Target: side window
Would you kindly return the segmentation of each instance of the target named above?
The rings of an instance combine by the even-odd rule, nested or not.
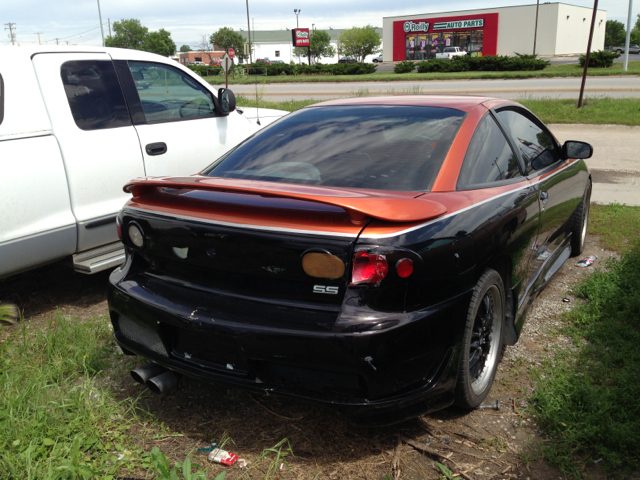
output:
[[[61,68],[61,75],[64,87],[75,123],[81,130],[92,130],[114,128],[132,125],[128,110],[125,101],[115,70],[111,61],[69,61],[64,63]]]
[[[498,117],[510,134],[517,147],[520,151],[525,163],[527,175],[533,171],[542,169],[554,163],[561,158],[554,141],[550,134],[524,115],[514,110],[502,110],[497,113]]]
[[[467,150],[458,180],[458,187],[476,186],[522,177],[517,158],[498,125],[491,115],[487,114],[479,124]]]
[[[2,124],[4,115],[4,87],[2,75],[0,73],[0,124]]]
[[[209,117],[215,114],[213,99],[211,93],[188,75],[175,68],[166,65],[155,63],[129,61],[129,66],[140,98],[146,121],[150,123],[154,123],[186,119]]]

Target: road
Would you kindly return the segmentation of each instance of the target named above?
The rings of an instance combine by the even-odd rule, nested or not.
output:
[[[626,204],[632,206],[640,206],[640,157],[638,153],[640,149],[640,126],[598,125],[564,124],[550,124],[549,128],[559,141],[563,142],[567,140],[580,140],[590,142],[594,148],[594,156],[586,161],[592,173],[593,184],[592,203],[602,204],[617,203]]]
[[[233,91],[251,97],[256,95],[256,88],[265,100],[276,101],[310,99],[324,99],[355,96],[417,93],[428,94],[449,94],[486,95],[514,99],[535,97],[566,98],[577,98],[579,93],[581,78],[573,77],[571,78],[542,78],[503,80],[457,80],[435,81],[361,82],[337,83],[293,83],[256,85],[233,85]],[[640,96],[640,78],[625,76],[589,77],[586,82],[585,92],[591,96],[634,97]]]

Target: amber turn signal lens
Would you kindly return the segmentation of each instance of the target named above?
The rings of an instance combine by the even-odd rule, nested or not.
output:
[[[302,265],[305,272],[310,276],[320,278],[336,279],[343,276],[345,269],[345,264],[341,259],[333,255],[322,253],[307,253],[302,260]]]

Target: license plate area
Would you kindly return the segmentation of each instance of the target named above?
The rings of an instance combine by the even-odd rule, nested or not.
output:
[[[238,343],[235,338],[228,335],[172,327],[172,334],[173,343],[172,354],[184,361],[205,368],[219,371],[236,376],[246,376],[248,372],[247,366]]]

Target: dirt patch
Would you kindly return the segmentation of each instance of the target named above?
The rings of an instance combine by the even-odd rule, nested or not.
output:
[[[132,380],[127,371],[144,362],[138,358],[116,354],[113,367],[102,380],[111,386],[117,398],[139,397],[139,406],[150,413],[163,427],[143,420],[131,433],[145,452],[157,445],[172,459],[181,461],[190,453],[199,464],[206,464],[206,453],[196,452],[226,433],[234,441],[226,447],[253,463],[264,450],[287,438],[294,455],[285,456],[288,466],[273,463],[273,454],[255,466],[250,478],[265,478],[269,468],[276,468],[280,478],[323,479],[441,478],[436,460],[464,479],[516,478],[555,479],[563,477],[555,467],[548,465],[540,455],[542,438],[535,420],[527,410],[526,400],[533,390],[532,371],[554,347],[572,348],[572,340],[557,333],[562,321],[558,316],[581,300],[568,293],[571,287],[616,253],[602,249],[598,237],[589,236],[583,255],[599,255],[595,265],[587,268],[575,267],[576,259],[569,259],[533,304],[519,342],[507,350],[486,405],[500,401],[500,410],[483,409],[470,412],[450,408],[390,427],[380,428],[355,427],[331,408],[281,397],[254,395],[243,391],[184,378],[176,394],[164,397],[154,396]],[[88,276],[75,273],[65,264],[56,264],[0,281],[0,300],[17,302],[30,322],[45,323],[58,313],[71,318],[84,319],[106,314],[107,273]],[[227,479],[239,478],[244,472],[237,467],[222,467],[213,465],[210,478],[227,469]],[[147,472],[141,470],[134,473],[141,478],[152,478]],[[7,328],[1,335],[11,334]]]

